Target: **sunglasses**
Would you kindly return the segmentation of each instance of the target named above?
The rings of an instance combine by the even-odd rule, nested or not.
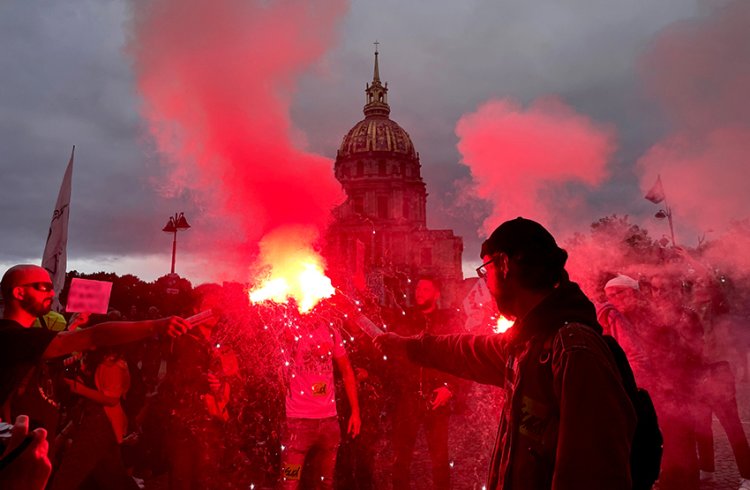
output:
[[[53,284],[50,282],[32,282],[34,283],[29,283],[21,285],[21,287],[31,287],[36,290],[40,292],[49,292],[53,291]]]

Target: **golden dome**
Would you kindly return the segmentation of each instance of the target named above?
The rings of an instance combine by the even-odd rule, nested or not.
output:
[[[378,52],[376,49],[373,77],[372,83],[366,85],[366,104],[363,109],[365,119],[357,123],[345,136],[340,147],[338,156],[344,158],[357,154],[371,152],[386,152],[413,158],[417,156],[412,142],[407,132],[395,122],[389,119],[390,109],[387,95],[388,91],[387,82],[384,86],[380,81],[378,58]]]
[[[355,125],[344,137],[339,150],[339,157],[347,157],[358,153],[375,152],[387,152],[399,154],[412,158],[417,158],[414,146],[407,132],[395,122],[385,117],[367,117]]]

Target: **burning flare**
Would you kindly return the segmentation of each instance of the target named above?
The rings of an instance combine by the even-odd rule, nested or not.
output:
[[[503,333],[505,332],[514,325],[515,321],[505,317],[503,315],[499,315],[497,322],[493,329],[497,333]]]
[[[253,304],[269,300],[278,303],[286,303],[289,297],[295,298],[299,311],[303,313],[310,311],[320,300],[331,297],[335,291],[330,280],[323,272],[322,268],[314,262],[305,262],[291,265],[279,271],[275,266],[272,276],[259,287],[248,294]],[[315,260],[316,256],[310,259]]]
[[[267,277],[256,288],[249,292],[250,302],[257,303],[271,301],[278,303],[287,303],[290,297],[294,298],[301,313],[309,312],[323,299],[331,297],[335,292],[330,279],[325,275],[323,258],[313,250],[311,245],[314,235],[310,233],[309,229],[293,227],[272,232],[261,241],[259,262],[261,266],[269,271]]]

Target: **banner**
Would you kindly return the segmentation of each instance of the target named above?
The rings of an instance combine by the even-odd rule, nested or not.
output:
[[[61,186],[51,221],[42,261],[42,265],[50,274],[54,287],[55,292],[59,295],[64,286],[67,262],[66,250],[68,234],[69,210],[71,196],[72,176],[75,146],[74,146],[71,155]],[[56,296],[52,309],[59,310],[59,301]]]

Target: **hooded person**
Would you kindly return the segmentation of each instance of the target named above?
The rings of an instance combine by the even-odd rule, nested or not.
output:
[[[481,383],[496,385],[506,391],[505,403],[499,408],[500,424],[490,466],[486,489],[581,489],[585,488],[632,489],[630,470],[631,445],[636,423],[636,416],[611,351],[603,339],[594,306],[575,283],[569,280],[565,267],[567,253],[558,246],[553,236],[538,223],[521,217],[501,224],[482,245],[480,256],[483,263],[476,271],[485,281],[502,315],[515,318],[514,326],[503,334],[478,335],[464,334],[437,336],[425,334],[415,337],[402,337],[390,332],[376,337],[376,345],[390,355],[405,355],[414,362]]]

